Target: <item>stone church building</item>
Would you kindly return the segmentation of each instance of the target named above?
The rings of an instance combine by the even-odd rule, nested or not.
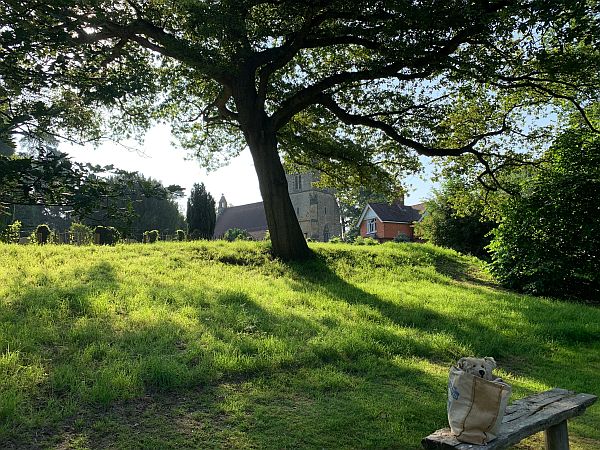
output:
[[[332,190],[315,188],[312,183],[318,181],[318,174],[308,173],[297,173],[295,174],[286,174],[290,198],[302,231],[306,237],[318,241],[327,242],[332,236],[341,236],[341,223],[339,206]],[[268,228],[262,202],[232,207],[229,207],[223,194],[218,204],[217,217],[214,234],[215,239],[222,237],[227,230],[233,228],[245,229],[257,240],[263,239]]]

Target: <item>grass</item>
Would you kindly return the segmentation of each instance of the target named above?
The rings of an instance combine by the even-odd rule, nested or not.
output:
[[[494,356],[500,365],[499,374],[513,386],[513,399],[556,386],[596,394],[600,393],[600,310],[596,307],[519,295],[495,288],[477,260],[428,245],[409,244],[356,247],[340,244],[310,244],[319,257],[308,263],[288,265],[268,259],[266,246],[254,243],[196,242],[108,247],[36,246],[0,245],[0,440],[3,448],[380,448],[418,449],[421,438],[446,424],[445,410],[447,369],[463,355]],[[600,407],[596,405],[570,424],[572,449],[600,448]],[[522,444],[521,448],[539,448],[539,436]]]

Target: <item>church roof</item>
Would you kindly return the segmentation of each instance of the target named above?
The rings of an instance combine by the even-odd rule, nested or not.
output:
[[[249,232],[264,231],[268,230],[264,207],[262,202],[261,202],[226,208],[217,218],[214,233],[215,238],[222,237],[227,230],[233,228],[245,229]]]

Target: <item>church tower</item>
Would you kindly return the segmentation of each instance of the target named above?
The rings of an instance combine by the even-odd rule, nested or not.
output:
[[[224,196],[224,194],[223,193],[219,201],[217,211],[217,216],[221,215],[226,208],[227,210],[227,202]]]
[[[341,223],[339,206],[335,197],[333,190],[313,187],[313,183],[319,181],[319,173],[306,172],[298,173],[286,174],[288,185],[289,194],[301,228],[305,237],[318,241],[327,242],[332,236],[341,236]]]

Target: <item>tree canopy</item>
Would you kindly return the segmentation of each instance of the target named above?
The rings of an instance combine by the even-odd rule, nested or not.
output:
[[[600,293],[600,196],[600,136],[578,125],[560,135],[544,156],[544,160],[538,171],[523,185],[521,195],[508,197],[501,206],[502,221],[497,229],[493,231],[493,239],[489,247],[492,255],[491,271],[500,281],[512,288],[539,295],[583,297],[597,300]]]
[[[280,157],[293,163],[319,169],[332,184],[353,182],[386,183],[419,168],[418,155],[452,157],[467,155],[467,164],[478,166],[480,181],[496,187],[498,169],[522,163],[521,149],[534,149],[547,135],[547,121],[525,120],[529,117],[547,115],[556,107],[578,110],[592,130],[597,128],[586,116],[586,106],[599,98],[600,36],[597,0],[470,0],[358,0],[354,1],[272,0],[175,1],[101,0],[44,2],[40,0],[0,0],[0,71],[4,112],[7,102],[24,102],[22,83],[36,95],[45,95],[40,104],[48,107],[72,96],[88,115],[66,115],[89,119],[55,124],[97,130],[102,111],[119,111],[106,119],[112,130],[125,135],[149,127],[153,120],[168,120],[180,142],[208,165],[236,154],[247,143],[254,160],[275,255],[289,259],[310,255],[291,205]]]

